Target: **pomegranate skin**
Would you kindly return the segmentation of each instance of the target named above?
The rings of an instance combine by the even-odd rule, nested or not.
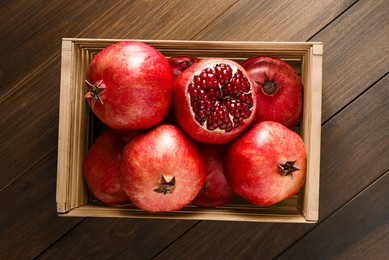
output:
[[[268,56],[257,56],[248,59],[240,64],[244,67],[256,84],[257,104],[257,111],[255,117],[254,122],[269,121],[275,121],[281,123],[289,128],[292,128],[300,122],[302,115],[302,110],[303,106],[302,99],[303,85],[297,73],[288,63],[276,58]]]
[[[178,210],[184,207],[194,199],[204,184],[205,178],[205,169],[196,145],[177,127],[170,125],[161,125],[137,136],[126,145],[123,151],[123,156],[120,179],[123,188],[134,204],[139,208],[149,212],[164,212]],[[162,186],[170,183],[170,186]]]
[[[188,56],[173,56],[168,59],[169,65],[170,63],[173,79],[173,83],[179,75],[193,64],[199,61],[200,60],[196,57]]]
[[[199,143],[198,145],[201,156],[204,162],[205,167],[206,171],[206,177],[204,186],[195,199],[192,203],[198,206],[210,208],[219,206],[224,204],[233,198],[235,194],[234,193],[228,183],[224,174],[224,157],[226,146],[224,145],[205,144]]]
[[[131,41],[124,41],[109,46],[94,56],[89,66],[87,74],[87,86],[89,91],[86,96],[89,104],[95,115],[105,124],[112,129],[121,130],[137,130],[150,128],[161,122],[164,117],[167,113],[171,103],[172,93],[172,78],[170,66],[166,59],[160,52],[150,45],[141,42]],[[93,93],[91,85],[98,85],[100,90]]]
[[[199,61],[192,65],[181,74],[179,75],[174,84],[173,89],[174,106],[177,120],[184,131],[193,139],[199,142],[214,144],[224,144],[231,141],[239,135],[250,125],[254,118],[256,111],[256,97],[254,85],[255,84],[244,69],[237,63],[231,60],[212,58],[208,58]],[[191,99],[192,97],[189,93],[189,86],[194,82],[194,78],[198,76],[208,68],[212,68],[219,64],[225,64],[231,66],[233,76],[239,71],[246,78],[249,88],[248,95],[250,95],[250,102],[253,106],[248,109],[249,116],[241,121],[238,126],[229,131],[218,128],[211,130],[207,128],[208,121],[202,124],[197,120],[195,119],[196,115],[192,108]],[[231,117],[231,113],[224,117],[226,118]],[[224,97],[218,99],[224,101]],[[230,119],[231,123],[234,124],[232,119]],[[213,107],[217,107],[214,104]]]
[[[122,189],[119,180],[119,176],[122,150],[127,142],[134,136],[136,135],[136,132],[125,132],[110,130],[106,130],[99,135],[89,150],[83,161],[83,175],[89,189],[98,200],[110,206],[125,206],[131,204],[130,199]]]
[[[225,170],[227,180],[233,191],[252,203],[261,206],[271,205],[279,202],[297,193],[302,186],[305,180],[306,170],[306,155],[304,143],[298,134],[279,123],[271,121],[264,121],[256,124],[244,134],[228,146],[225,159]],[[287,174],[282,171],[280,166],[286,164],[286,162],[292,162],[293,168],[299,169]]]

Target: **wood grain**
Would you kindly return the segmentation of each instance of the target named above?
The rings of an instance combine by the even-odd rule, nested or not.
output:
[[[0,151],[0,158],[4,158],[0,164],[0,183],[0,190],[34,164],[56,146],[58,138],[58,115],[60,68],[59,57],[52,63],[48,63],[41,67],[30,77],[21,84],[17,91],[5,99],[1,100],[0,105],[0,110],[1,116],[0,120],[1,138],[2,149]]]
[[[133,259],[150,259],[161,251],[197,223],[193,221],[165,220],[129,219],[103,218],[104,219],[94,218],[90,218],[83,222],[74,229],[69,232],[65,237],[46,250],[40,257],[43,259],[60,259],[64,258],[75,259],[85,258],[96,259],[120,258]]]
[[[113,2],[108,2],[94,1],[87,4],[83,2],[73,2],[61,0],[48,4],[43,1],[19,1],[6,5],[0,9],[0,33],[2,36],[0,43],[0,70],[2,73],[0,80],[0,99],[13,88],[17,88],[21,81],[26,80],[27,77],[43,64],[52,56],[59,53],[61,45],[61,38],[65,36],[75,36],[79,34],[84,30],[95,23],[95,17],[102,17],[116,4]],[[91,19],[84,19],[87,17],[91,17]],[[49,62],[53,62],[52,58]]]
[[[262,1],[241,0],[217,19],[209,24],[206,28],[196,35],[195,39],[208,40],[236,40],[279,41],[306,41],[312,37],[317,31],[324,27],[342,12],[355,2],[355,0],[347,0],[337,1],[333,0],[327,1],[284,0],[274,1],[270,0]]]
[[[0,211],[1,229],[0,255],[2,259],[21,259],[26,258],[31,259],[39,254],[68,231],[80,222],[82,218],[58,218],[55,211],[55,183],[57,151],[54,149],[22,176],[1,192],[0,206],[3,210]]]
[[[327,120],[337,112],[337,111],[350,102],[386,73],[389,71],[389,29],[389,3],[385,0],[377,1],[360,1],[335,21],[311,39],[317,41],[322,41],[324,46],[323,95],[323,122]]]
[[[389,242],[389,211],[387,205],[389,198],[389,174],[388,172],[380,178],[331,216],[323,223],[310,232],[284,253],[278,259],[362,259],[388,259],[389,255],[389,248],[386,246]]]

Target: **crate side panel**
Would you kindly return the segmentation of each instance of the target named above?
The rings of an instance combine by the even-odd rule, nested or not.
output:
[[[65,212],[69,210],[68,197],[69,182],[70,158],[70,154],[71,154],[69,141],[71,137],[70,124],[72,119],[71,114],[71,88],[74,75],[73,74],[73,63],[74,63],[72,51],[73,47],[73,43],[69,40],[64,40],[62,43],[61,75],[60,99],[59,112],[58,141],[58,151],[57,174],[57,185],[56,192],[57,212]]]

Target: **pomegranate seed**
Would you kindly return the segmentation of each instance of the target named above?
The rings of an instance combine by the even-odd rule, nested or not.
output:
[[[233,74],[231,66],[224,64],[217,64],[212,68],[209,67],[202,70],[199,74],[193,77],[193,82],[188,85],[188,92],[190,96],[190,103],[195,114],[195,120],[202,125],[206,124],[207,130],[214,130],[218,128],[227,132],[240,125],[242,121],[250,116],[253,105],[253,100],[248,79],[243,75],[242,71],[238,70]]]

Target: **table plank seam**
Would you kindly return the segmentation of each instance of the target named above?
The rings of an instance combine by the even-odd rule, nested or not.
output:
[[[362,96],[377,84],[386,77],[389,73],[389,72],[387,72],[382,76],[380,77],[374,82],[360,93],[347,103],[340,109],[326,120],[320,124],[323,126],[334,118],[348,107],[355,101]]]
[[[287,251],[295,245],[302,239],[305,237],[321,225],[327,220],[340,211],[354,200],[363,195],[364,191],[365,192],[375,184],[381,180],[386,177],[386,176],[389,172],[389,168],[377,178],[374,180],[368,185],[354,196],[347,201],[339,207],[326,217],[318,222],[315,226],[295,241],[279,254],[273,259],[277,259],[279,258]]]
[[[353,6],[359,2],[361,0],[356,0],[355,2],[351,4],[345,9],[341,12],[325,25],[321,28],[315,33],[310,37],[309,37],[307,41],[310,41],[324,30],[331,24],[335,21],[340,17],[350,10]]]

